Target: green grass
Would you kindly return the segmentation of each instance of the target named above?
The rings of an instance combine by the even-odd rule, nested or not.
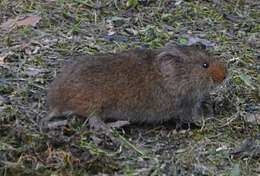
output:
[[[1,0],[0,5],[0,24],[11,18],[20,18],[31,14],[41,16],[41,20],[36,27],[29,26],[15,27],[0,31],[0,58],[7,54],[0,69],[0,175],[99,175],[103,174],[118,175],[259,175],[260,162],[259,157],[259,123],[249,122],[245,119],[254,115],[259,118],[260,103],[259,50],[259,37],[260,23],[259,2],[252,0],[220,1],[147,1],[143,4],[139,1],[126,0],[122,1],[112,0],[100,1],[99,5],[96,0],[84,1],[79,0],[39,1],[21,1],[17,2]],[[139,46],[154,48],[163,46],[170,41],[174,41],[184,44],[188,42],[187,34],[216,43],[214,47],[207,47],[208,51],[218,59],[224,62],[229,68],[229,77],[224,86],[212,94],[211,98],[215,101],[216,114],[214,118],[206,122],[203,128],[186,128],[176,129],[174,124],[132,126],[114,131],[113,135],[121,141],[121,145],[117,146],[106,137],[101,135],[103,141],[99,144],[94,144],[86,119],[72,117],[69,125],[65,128],[44,132],[39,129],[37,122],[47,114],[46,96],[47,89],[59,70],[71,56],[121,51]],[[255,142],[250,150],[233,154],[232,152],[248,138],[254,138]],[[116,41],[109,41],[103,38],[108,32],[112,32],[117,36],[126,38],[126,42]],[[233,22],[223,14],[230,14],[235,18],[240,19],[241,23]]]

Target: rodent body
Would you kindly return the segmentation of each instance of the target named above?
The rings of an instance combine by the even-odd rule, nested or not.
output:
[[[62,116],[71,113],[79,115],[87,118],[93,113],[104,121],[109,119],[114,120],[125,120],[131,123],[147,122],[149,123],[165,121],[173,118],[188,122],[196,122],[201,120],[200,107],[205,95],[225,79],[227,72],[225,67],[214,59],[208,57],[204,51],[193,47],[187,47],[175,45],[170,45],[163,48],[155,50],[149,49],[137,49],[115,54],[108,54],[96,56],[85,56],[75,61],[63,70],[61,74],[54,80],[49,91],[48,98],[48,102],[51,116]]]

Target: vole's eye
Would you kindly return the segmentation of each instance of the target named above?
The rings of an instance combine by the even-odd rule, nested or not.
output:
[[[202,64],[203,69],[204,68],[208,68],[209,67],[209,63],[205,62]]]

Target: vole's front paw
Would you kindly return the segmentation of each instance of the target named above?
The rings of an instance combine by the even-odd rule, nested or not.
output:
[[[117,145],[120,145],[121,143],[121,141],[113,135],[110,127],[117,128],[119,128],[126,125],[131,124],[127,121],[118,121],[106,124],[97,116],[93,116],[89,118],[89,124],[92,128],[96,134],[97,131],[99,135],[102,134],[110,138],[113,143]],[[91,137],[96,144],[98,144],[102,142],[102,138],[101,140],[97,135],[93,134]]]

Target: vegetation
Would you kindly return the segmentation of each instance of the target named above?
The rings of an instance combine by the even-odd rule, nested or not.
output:
[[[2,24],[0,34],[0,175],[133,175],[260,175],[260,169],[260,34],[260,2],[253,0],[216,1],[161,0],[61,0],[53,1],[27,0],[20,1],[0,0],[0,24]],[[113,134],[122,141],[122,145],[116,145],[103,135],[104,139],[100,144],[96,144],[91,137],[88,124],[85,119],[72,116],[68,126],[46,132],[41,131],[38,126],[38,121],[47,114],[46,95],[48,86],[62,67],[71,56],[120,51],[138,46],[156,48],[163,46],[171,40],[182,44],[203,43],[212,55],[226,63],[229,68],[229,76],[224,85],[210,95],[215,103],[215,115],[201,127],[188,127],[184,125],[178,129],[174,123],[155,125],[135,125],[117,130],[113,130]],[[10,19],[16,19],[21,21],[11,26],[2,25]],[[26,18],[32,16],[40,18],[39,22],[33,24],[32,19]],[[25,20],[30,21],[26,26]]]

